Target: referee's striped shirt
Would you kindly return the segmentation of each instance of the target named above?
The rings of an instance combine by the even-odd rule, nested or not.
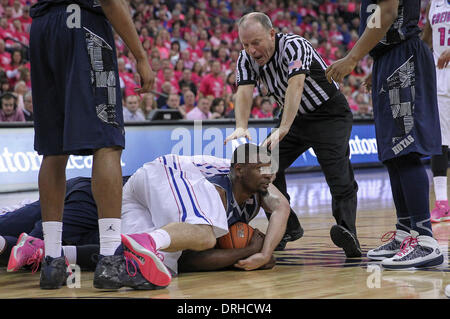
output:
[[[302,98],[299,108],[299,112],[304,114],[313,112],[323,103],[335,95],[340,87],[334,82],[330,85],[325,76],[326,64],[321,57],[307,40],[298,35],[277,33],[276,35],[275,52],[271,59],[263,66],[259,66],[255,60],[242,49],[237,64],[236,79],[237,85],[255,84],[259,86],[263,83],[271,96],[273,96],[280,107],[284,107],[285,94],[287,89],[289,77],[299,74],[306,74],[306,76]]]

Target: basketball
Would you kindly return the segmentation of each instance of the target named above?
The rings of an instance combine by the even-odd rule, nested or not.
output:
[[[229,229],[229,233],[223,236],[218,239],[218,247],[223,249],[242,248],[246,247],[249,243],[252,237],[254,230],[252,227],[245,223],[241,222],[234,223]]]

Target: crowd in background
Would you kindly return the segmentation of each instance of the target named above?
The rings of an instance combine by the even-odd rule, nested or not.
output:
[[[115,35],[120,83],[123,94],[124,116],[125,122],[150,120],[154,110],[161,109],[178,110],[183,119],[197,120],[233,118],[236,89],[235,76],[236,61],[242,48],[238,36],[237,21],[243,14],[253,11],[262,11],[269,15],[277,32],[298,34],[308,39],[328,65],[341,58],[355,45],[358,37],[360,3],[356,0],[300,1],[216,0],[200,1],[128,0],[129,8],[142,43],[148,54],[150,63],[156,76],[153,92],[141,96],[135,95],[134,89],[139,86],[139,75],[136,71],[135,59],[117,34]],[[0,122],[21,121],[33,121],[30,73],[28,57],[29,31],[32,19],[29,14],[30,6],[37,0],[0,0],[0,105]],[[372,118],[372,103],[371,96],[362,84],[365,77],[370,74],[373,61],[367,56],[340,85],[356,118]],[[262,93],[255,89],[251,118],[270,118],[275,117],[279,108],[262,89]],[[420,24],[424,25],[426,1],[422,1],[423,12]]]

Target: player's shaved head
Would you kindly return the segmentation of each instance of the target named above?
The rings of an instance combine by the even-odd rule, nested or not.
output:
[[[270,152],[266,147],[262,147],[255,144],[248,143],[242,144],[237,147],[233,153],[231,161],[231,167],[234,168],[236,164],[241,164],[245,165],[248,164],[267,163],[271,163],[271,156]]]

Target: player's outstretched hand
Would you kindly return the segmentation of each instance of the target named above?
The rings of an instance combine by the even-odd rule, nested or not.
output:
[[[252,255],[245,259],[241,260],[234,264],[234,267],[249,271],[250,270],[258,269],[269,262],[271,258],[271,256],[265,256],[265,255],[261,253],[257,253]]]
[[[153,88],[155,76],[153,71],[150,66],[147,58],[143,58],[143,59],[138,60],[136,65],[137,69],[138,74],[139,73],[141,81],[141,87],[134,90],[137,94],[146,93],[150,92]]]
[[[259,270],[272,269],[276,264],[276,260],[274,256],[272,254],[271,258],[268,263],[267,263],[259,268],[257,269]]]
[[[444,51],[440,56],[437,63],[437,67],[440,69],[446,68],[449,65],[450,61],[450,49],[448,49]]]
[[[249,129],[246,129],[238,127],[239,128],[236,128],[234,132],[227,137],[224,141],[224,144],[226,144],[230,141],[234,139],[237,139],[243,137],[247,138],[248,140],[252,140],[251,136],[248,130]]]

